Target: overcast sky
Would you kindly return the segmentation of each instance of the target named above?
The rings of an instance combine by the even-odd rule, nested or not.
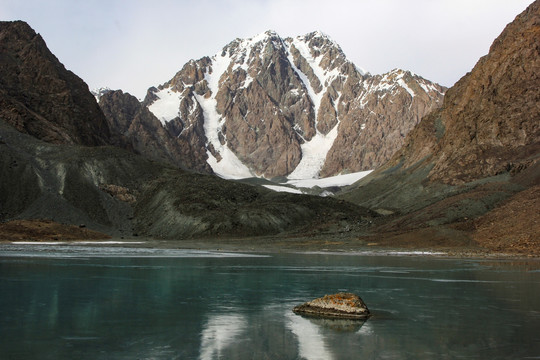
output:
[[[337,42],[351,61],[375,75],[397,68],[410,70],[428,79],[450,87],[473,67],[479,58],[487,53],[492,42],[510,22],[530,4],[532,0],[251,0],[24,0],[0,0],[0,20],[25,20],[44,38],[48,46],[64,65],[86,81],[90,88],[105,87],[124,90],[142,99],[148,88],[168,81],[188,60],[216,54],[225,45],[236,38],[248,38],[270,29],[277,31],[282,37],[302,35],[315,30],[323,31]]]

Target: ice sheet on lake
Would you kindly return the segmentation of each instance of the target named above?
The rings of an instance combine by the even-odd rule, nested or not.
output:
[[[430,251],[403,251],[380,249],[370,249],[368,250],[361,250],[339,251],[328,251],[324,250],[318,251],[299,251],[298,253],[302,254],[311,255],[327,255],[350,256],[360,256],[358,255],[367,256],[443,256],[448,254],[444,252]]]
[[[95,246],[88,246],[72,244],[15,243],[13,244],[0,244],[0,257],[29,257],[52,258],[78,258],[101,257],[152,258],[201,258],[244,257],[269,257],[265,255],[202,250],[178,249],[142,248]]]
[[[143,241],[77,241],[73,244],[83,245],[94,244],[112,245],[112,244],[116,245],[121,244],[143,244]],[[65,241],[53,241],[49,242],[37,241],[18,241],[16,242],[12,242],[12,244],[27,245],[52,245],[69,244]]]

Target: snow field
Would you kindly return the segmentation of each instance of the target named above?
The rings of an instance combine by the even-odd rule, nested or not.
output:
[[[167,122],[173,119],[179,115],[179,110],[181,98],[179,93],[173,91],[169,88],[165,88],[154,94],[160,99],[153,102],[148,108],[161,122],[164,126],[166,122]]]
[[[207,162],[218,176],[228,179],[235,179],[253,177],[252,173],[225,144],[221,144],[219,137],[219,133],[223,124],[223,120],[216,110],[217,103],[215,97],[219,89],[219,80],[230,64],[231,60],[230,56],[223,56],[217,55],[212,58],[212,73],[206,72],[205,78],[212,93],[211,97],[205,98],[199,95],[195,95],[196,99],[203,110],[204,118],[204,127],[205,135],[208,140],[208,144],[211,144],[221,157],[220,161],[207,149],[208,158]]]
[[[299,188],[311,188],[317,186],[322,188],[331,187],[340,187],[350,185],[370,174],[374,170],[370,170],[366,171],[363,171],[341,175],[318,179],[292,179],[286,182],[289,184]]]

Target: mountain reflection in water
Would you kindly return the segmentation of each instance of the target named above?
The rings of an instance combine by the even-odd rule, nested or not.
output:
[[[230,345],[238,341],[237,340],[247,328],[247,322],[245,318],[237,314],[213,314],[206,323],[202,332],[200,358],[202,360],[209,360],[217,358],[222,358],[222,351]]]
[[[287,326],[298,339],[298,349],[300,357],[310,360],[317,360],[334,359],[334,357],[329,350],[325,342],[324,336],[322,334],[319,330],[319,326],[306,318],[293,314],[287,314],[288,321]]]

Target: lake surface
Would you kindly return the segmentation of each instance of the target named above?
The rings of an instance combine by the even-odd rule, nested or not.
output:
[[[0,244],[0,359],[450,359],[540,359],[540,269],[539,262],[474,260],[457,260],[419,256],[391,256],[374,253],[350,255],[312,253],[266,254],[261,255],[198,251],[64,245],[16,245]],[[361,296],[374,315],[364,323],[352,321],[324,321],[298,316],[291,312],[292,307],[308,300],[339,291],[351,291]]]

